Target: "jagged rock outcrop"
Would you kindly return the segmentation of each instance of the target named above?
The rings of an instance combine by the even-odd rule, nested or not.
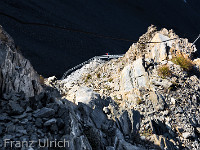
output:
[[[120,86],[121,94],[123,99],[129,99],[129,97],[133,97],[133,95],[137,95],[139,94],[138,92],[139,90],[144,88],[148,89],[149,87],[149,81],[147,71],[146,73],[145,69],[143,65],[143,61],[142,58],[139,58],[133,62],[133,64],[125,66],[121,73]]]
[[[24,58],[16,48],[13,40],[3,29],[0,25],[0,95],[8,93],[17,92],[24,92],[27,97],[33,96],[39,94],[42,90],[39,79],[39,75],[37,74],[28,60]]]
[[[143,87],[144,89],[144,87],[148,88],[148,75],[143,65],[143,61],[142,58],[138,58],[132,65],[125,66],[121,73],[121,89],[125,92],[133,90],[133,88],[137,88],[139,89]]]
[[[99,94],[87,87],[79,87],[75,94],[76,98],[75,104],[65,99],[62,99],[60,93],[54,88],[60,88],[55,84],[57,81],[56,77],[52,77],[47,80],[50,86],[56,86],[53,88],[43,85],[44,89],[40,84],[40,79],[38,75],[34,70],[28,60],[27,60],[15,49],[13,41],[6,32],[2,30],[0,36],[0,56],[1,74],[0,79],[1,83],[0,88],[1,92],[0,103],[0,149],[5,150],[17,149],[30,150],[39,150],[42,148],[52,150],[59,148],[62,148],[72,150],[93,150],[91,149],[100,150],[104,149],[107,150],[117,149],[115,150],[130,150],[134,149],[138,150],[142,150],[146,147],[156,148],[156,146],[150,143],[151,144],[142,145],[136,140],[139,132],[141,116],[138,111],[131,110],[130,113],[122,110],[118,111],[118,107],[112,99],[108,98],[101,98]],[[105,112],[105,108],[112,105],[115,106],[112,111],[115,111],[116,116],[112,114],[109,118],[110,111]]]
[[[162,29],[161,31],[157,31],[156,27],[152,25],[148,29],[148,30],[145,34],[140,37],[138,42],[133,44],[129,49],[125,55],[124,58],[126,62],[132,62],[129,60],[133,60],[136,58],[144,57],[149,59],[153,59],[155,63],[156,62],[160,62],[167,59],[168,58],[172,57],[172,55],[184,54],[186,56],[190,58],[192,58],[195,53],[197,50],[195,46],[188,42],[188,39],[179,38],[179,36],[175,34],[173,30]]]
[[[64,140],[68,141],[68,149],[74,150],[85,149],[109,150],[156,149],[189,149],[198,150],[200,141],[200,76],[198,63],[198,59],[193,60],[193,55],[196,51],[195,46],[191,47],[191,43],[181,39],[171,31],[164,29],[157,31],[155,27],[151,26],[145,35],[141,36],[138,43],[134,44],[122,58],[105,62],[92,62],[72,74],[66,79],[62,81],[58,80],[54,77],[45,80],[44,92],[39,93],[42,89],[40,85],[38,76],[34,71],[29,62],[18,53],[13,46],[13,42],[9,36],[3,31],[1,38],[1,49],[0,53],[1,73],[1,83],[2,95],[0,98],[0,129],[1,143],[7,139],[14,141],[27,141],[31,140],[36,141],[32,149],[40,149],[39,145],[42,140],[44,145],[46,139],[60,141]],[[6,148],[1,144],[1,149],[11,149],[9,142]],[[17,66],[21,67],[24,66],[21,70],[16,70]],[[54,145],[47,149],[56,149]],[[63,98],[68,97],[70,101]],[[21,81],[26,83],[21,85]],[[141,43],[147,43],[145,46]]]
[[[140,37],[138,42],[133,44],[124,56],[124,57],[102,63],[99,67],[94,68],[91,71],[84,74],[72,84],[70,84],[70,88],[65,88],[65,81],[60,81],[58,80],[52,84],[55,87],[61,86],[59,89],[64,96],[69,94],[74,96],[80,86],[85,86],[92,89],[103,97],[110,97],[116,104],[110,104],[103,109],[108,118],[114,119],[119,117],[122,133],[132,138],[125,139],[126,142],[133,138],[130,133],[132,132],[130,117],[132,113],[132,110],[138,111],[142,117],[137,129],[139,129],[140,140],[145,140],[154,142],[154,144],[159,145],[161,149],[192,149],[197,150],[200,146],[200,134],[199,130],[200,124],[200,117],[199,113],[200,107],[199,103],[200,85],[199,58],[195,59],[193,57],[197,50],[195,46],[186,39],[179,38],[172,30],[163,29],[158,32],[155,26],[150,26],[145,34]],[[69,100],[73,101],[73,96]],[[70,80],[70,75],[67,80]]]

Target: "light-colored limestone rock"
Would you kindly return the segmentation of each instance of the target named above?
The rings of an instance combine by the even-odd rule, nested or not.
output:
[[[100,95],[92,90],[91,88],[85,87],[81,87],[77,90],[76,95],[76,99],[75,103],[78,104],[78,102],[83,102],[81,103],[89,104],[92,100],[99,99],[100,97]]]
[[[186,132],[185,132],[181,135],[186,139],[190,137],[194,137],[196,135],[194,133]]]
[[[154,92],[156,91],[151,91],[153,92],[150,92],[149,98],[152,102],[154,107],[157,111],[162,110],[164,110],[164,105],[165,105],[162,95],[159,95],[161,94]]]
[[[172,97],[171,100],[171,102],[174,106],[176,103],[176,99]]]
[[[130,65],[126,66],[123,70],[121,74],[121,90],[123,90],[125,92],[131,91],[133,89],[133,85],[131,75],[131,69],[132,69]]]
[[[143,61],[142,58],[138,58],[140,59],[135,60],[132,65],[129,65],[124,68],[121,74],[121,90],[123,90],[125,92],[131,91],[135,88],[139,88],[146,87],[147,89],[148,85],[148,76],[143,65]]]
[[[48,82],[52,82],[58,79],[54,76],[53,76],[48,78]]]
[[[172,43],[171,41],[167,41],[169,42],[151,44],[152,47],[153,45],[153,47],[149,55],[149,57],[155,61],[156,62],[160,62],[164,60],[166,60],[167,56],[167,50],[166,46],[167,46],[171,47]],[[159,33],[157,33],[153,38],[151,41],[152,42],[161,42],[169,40],[169,37],[163,35]]]

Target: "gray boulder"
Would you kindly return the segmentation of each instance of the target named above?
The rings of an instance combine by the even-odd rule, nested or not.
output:
[[[40,110],[36,112],[37,113],[33,115],[37,118],[47,118],[52,116],[55,115],[55,110],[54,109],[43,107],[45,108],[43,108]]]
[[[45,126],[49,126],[54,124],[58,121],[54,118],[52,119],[51,119],[45,122],[44,125]]]
[[[100,129],[102,124],[107,120],[107,118],[105,114],[104,114],[102,110],[98,109],[94,109],[92,113],[90,114],[91,118],[95,124],[98,129]]]
[[[143,65],[143,61],[142,58],[138,58],[138,59],[134,61],[132,65],[129,65],[125,67],[122,71],[121,76],[121,89],[125,92],[127,92],[133,90],[134,88],[138,88],[138,89],[143,87],[147,87],[148,85],[149,80],[148,79],[148,75]]]
[[[18,115],[23,113],[25,110],[15,101],[10,100],[9,103],[8,103],[11,108],[10,112],[8,113]]]
[[[127,111],[125,111],[121,116],[119,119],[119,121],[122,131],[124,135],[129,135],[131,132],[132,128],[131,124],[131,120],[130,119]]]

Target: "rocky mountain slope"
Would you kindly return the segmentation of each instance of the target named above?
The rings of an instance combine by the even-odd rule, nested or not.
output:
[[[163,29],[158,32],[155,26],[150,26],[145,34],[140,37],[138,42],[132,45],[125,55],[121,58],[111,60],[106,62],[102,62],[98,65],[94,65],[96,62],[92,62],[86,67],[81,68],[69,76],[64,80],[56,80],[55,76],[45,80],[46,85],[57,88],[59,90],[63,97],[77,104],[81,102],[86,104],[90,104],[92,100],[101,98],[104,99],[111,99],[116,104],[110,104],[103,109],[109,119],[120,120],[126,111],[128,116],[132,116],[132,110],[140,112],[141,120],[140,124],[136,125],[138,132],[142,139],[154,142],[154,144],[158,144],[163,149],[199,149],[200,136],[200,117],[199,112],[200,108],[199,101],[200,88],[199,71],[199,58],[195,59],[193,57],[197,50],[195,46],[188,42],[188,39],[180,38],[171,30]],[[127,139],[128,142],[133,139],[131,126],[125,126],[120,129]],[[77,75],[79,77],[74,79]]]
[[[96,0],[86,0],[88,1],[76,0],[73,1],[69,0],[48,0],[48,2],[45,0],[0,0],[0,23],[15,40],[16,45],[20,47],[23,54],[26,58],[30,60],[35,69],[41,74],[46,77],[52,76],[54,75],[59,78],[61,77],[64,71],[92,57],[101,55],[110,52],[110,54],[124,54],[132,43],[132,41],[114,40],[105,37],[110,36],[115,38],[126,39],[137,41],[139,36],[144,33],[149,25],[154,24],[158,27],[161,28],[165,27],[169,29],[173,29],[182,37],[186,37],[193,42],[200,32],[199,26],[200,26],[200,0],[187,0],[186,4],[183,0],[156,0],[152,1],[148,0]],[[68,28],[73,30],[65,30],[57,28],[53,28],[48,26],[36,25],[41,24],[54,25]],[[105,35],[100,37],[73,31],[74,30],[90,32],[100,35]],[[33,24],[24,24],[21,22],[30,23],[35,23]],[[200,42],[197,43],[198,49],[200,46]],[[17,20],[21,20],[23,22],[15,21]]]
[[[82,150],[118,150],[173,149],[191,149],[198,150],[200,146],[200,104],[199,98],[200,92],[199,67],[200,59],[194,59],[193,54],[198,50],[186,39],[179,38],[172,30],[163,29],[159,31],[153,26],[150,26],[145,34],[140,37],[138,42],[132,45],[125,55],[121,58],[108,61],[94,61],[69,75],[65,80],[58,80],[54,77],[44,79],[35,72],[29,61],[24,58],[17,50],[11,37],[1,28],[0,41],[0,53],[1,73],[0,79],[1,83],[0,106],[0,149],[5,150],[13,149],[28,150],[40,150],[42,145],[46,149],[52,150],[57,149]]]
[[[125,111],[120,119],[109,119],[106,114],[109,110],[105,108],[110,104],[115,105],[115,103],[112,99],[100,98],[96,94],[97,98],[87,104],[83,103],[75,104],[65,99],[61,98],[60,94],[56,89],[49,86],[45,86],[41,77],[36,73],[28,60],[27,60],[18,52],[12,39],[1,27],[0,38],[0,60],[1,64],[0,73],[1,88],[0,99],[0,150],[35,150],[46,149],[53,150],[58,149],[81,150],[103,150],[101,149],[110,150],[117,149],[134,150],[132,149],[141,150],[148,148],[153,149],[159,147],[150,142],[144,144],[139,138],[138,133],[141,115],[138,111],[133,110],[130,112]],[[129,132],[129,135],[125,135],[123,132]]]

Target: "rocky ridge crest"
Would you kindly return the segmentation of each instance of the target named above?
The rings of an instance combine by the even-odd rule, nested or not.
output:
[[[157,144],[163,149],[181,149],[185,148],[192,149],[198,149],[200,140],[199,135],[200,126],[199,105],[200,84],[199,75],[199,58],[195,59],[193,58],[197,50],[195,46],[186,39],[180,38],[171,30],[163,29],[158,32],[155,26],[150,26],[145,34],[140,37],[138,42],[133,44],[124,56],[123,58],[115,59],[105,62],[86,73],[83,73],[79,79],[75,80],[70,84],[66,83],[65,81],[55,80],[46,81],[46,84],[53,87],[57,87],[63,96],[69,100],[77,104],[80,102],[83,97],[88,99],[81,102],[88,102],[98,98],[99,97],[112,99],[117,105],[110,104],[104,108],[109,113],[107,114],[108,118],[116,120],[117,117],[119,120],[125,111],[129,112],[129,116],[133,110],[137,110],[143,116],[141,122],[139,130],[140,136],[144,139],[149,140]],[[66,79],[70,81],[70,76]],[[81,69],[76,71],[76,72],[80,72]]]
[[[14,47],[14,42],[5,31],[1,31],[0,37],[1,88],[3,90],[0,96],[0,149],[13,149],[9,145],[5,148],[3,144],[3,140],[8,139],[15,141],[28,141],[32,140],[36,142],[32,148],[21,148],[24,149],[39,149],[38,140],[65,140],[69,141],[69,145],[68,149],[72,150],[76,149],[119,150],[123,149],[127,150],[160,149],[199,149],[200,137],[200,87],[198,59],[194,60],[193,55],[196,51],[195,46],[191,47],[191,43],[184,39],[179,38],[172,30],[169,31],[165,29],[157,31],[155,27],[151,26],[146,33],[140,38],[138,43],[132,45],[123,58],[110,60],[106,62],[102,61],[92,62],[84,66],[70,75],[64,80],[57,80],[55,76],[45,79],[45,85],[40,85],[40,81],[39,77],[30,64]],[[45,149],[55,149],[55,144],[54,147]],[[160,43],[154,43],[161,41],[167,41]],[[175,37],[175,40],[168,40]]]
[[[44,149],[54,150],[59,148],[55,143],[48,147],[46,141],[67,141],[68,143],[64,149],[75,150],[93,150],[91,149],[100,150],[104,149],[107,150],[120,149],[130,150],[134,149],[141,150],[148,148],[159,148],[151,142],[144,144],[139,140],[135,140],[137,139],[141,115],[138,111],[133,110],[130,112],[125,111],[120,119],[116,118],[115,120],[107,116],[110,110],[107,108],[110,104],[117,106],[112,99],[101,98],[99,94],[95,93],[89,88],[80,88],[80,92],[75,94],[79,101],[77,105],[65,99],[61,98],[60,93],[56,90],[59,89],[59,85],[54,84],[54,88],[44,85],[38,75],[32,67],[29,61],[24,58],[17,50],[11,37],[1,28],[0,37],[0,69],[1,73],[0,80],[1,82],[0,87],[1,91],[0,96],[0,149],[5,150],[41,150],[39,143],[46,146]],[[34,141],[33,145],[19,145],[19,142],[28,142],[30,141]],[[47,81],[56,83],[55,77],[52,77]],[[93,63],[94,67],[99,66],[98,64],[103,62]],[[5,146],[5,140],[9,141]],[[117,115],[118,111],[113,110]],[[85,69],[94,69],[86,67]],[[73,78],[75,80],[80,78]],[[89,101],[88,98],[92,98]]]

